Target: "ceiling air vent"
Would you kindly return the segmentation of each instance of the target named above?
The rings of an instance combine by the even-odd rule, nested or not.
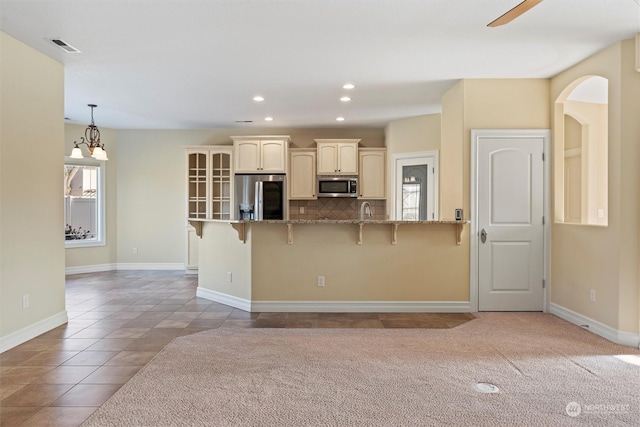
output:
[[[252,120],[236,120],[235,123],[251,123],[254,121]]]
[[[68,53],[81,53],[79,50],[70,45],[64,41],[60,39],[51,39],[51,41],[59,47],[59,48]]]

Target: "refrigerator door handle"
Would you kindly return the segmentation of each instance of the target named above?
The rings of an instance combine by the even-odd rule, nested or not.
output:
[[[255,211],[254,216],[255,214],[255,220],[263,220],[263,182],[258,180],[255,184],[255,196],[254,207]]]

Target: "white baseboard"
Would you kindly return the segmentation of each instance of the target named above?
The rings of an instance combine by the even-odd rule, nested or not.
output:
[[[184,270],[184,263],[112,263],[110,264],[103,264],[69,267],[65,267],[65,274],[67,275],[100,272],[122,270],[122,271],[139,270]]]
[[[67,323],[68,319],[67,313],[65,310],[54,315],[14,332],[0,338],[0,353],[4,352],[25,342],[30,340],[63,324]]]
[[[587,330],[593,333],[617,344],[636,348],[640,348],[640,334],[623,331],[618,330],[602,323],[557,304],[550,303],[550,313],[579,326],[583,327]]]
[[[449,302],[427,301],[301,301],[251,301],[203,288],[198,286],[196,296],[251,312],[471,312],[469,301],[453,301]]]
[[[69,267],[65,267],[65,275],[80,274],[98,272],[112,271],[117,269],[117,265],[112,263],[113,264],[104,264],[92,265]]]
[[[470,302],[466,301],[251,301],[251,311],[258,312],[375,312],[471,312]]]
[[[184,270],[184,263],[117,263],[117,270]]]
[[[218,292],[208,289],[200,287],[197,287],[196,296],[236,308],[246,311],[251,311],[251,301],[241,298]]]

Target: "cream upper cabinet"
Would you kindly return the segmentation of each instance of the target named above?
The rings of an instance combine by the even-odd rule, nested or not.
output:
[[[235,166],[236,172],[254,172],[260,170],[261,164],[260,157],[261,153],[260,140],[251,140],[235,141],[234,139],[235,161]]]
[[[361,139],[316,139],[317,147],[317,175],[358,175],[358,143]]]
[[[292,149],[290,152],[289,175],[288,190],[289,188],[289,199],[295,200],[316,199],[316,150],[302,149]]]
[[[366,199],[384,199],[386,196],[385,187],[386,189],[386,149],[382,148],[361,148],[359,151],[359,197]]]
[[[231,137],[234,142],[235,158],[235,173],[253,173],[257,172],[274,173],[286,173],[286,163],[287,149],[289,140],[289,136],[255,136],[253,137]]]
[[[319,175],[335,174],[337,171],[337,144],[323,144],[317,143],[317,171]]]

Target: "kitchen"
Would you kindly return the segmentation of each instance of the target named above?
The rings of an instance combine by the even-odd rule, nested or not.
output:
[[[467,230],[462,220],[437,220],[433,214],[428,221],[424,210],[414,205],[401,216],[395,216],[387,206],[386,150],[381,147],[361,147],[359,139],[316,139],[316,147],[295,148],[289,136],[264,136],[232,137],[233,146],[186,147],[189,178],[187,185],[189,220],[197,239],[199,296],[250,311],[470,311],[468,292],[468,250],[460,244]],[[415,189],[419,177],[405,176],[406,187]],[[413,194],[401,198],[406,203],[417,197]],[[454,273],[442,266],[458,264]],[[427,277],[438,286],[424,284]],[[207,174],[212,178],[207,186]]]

